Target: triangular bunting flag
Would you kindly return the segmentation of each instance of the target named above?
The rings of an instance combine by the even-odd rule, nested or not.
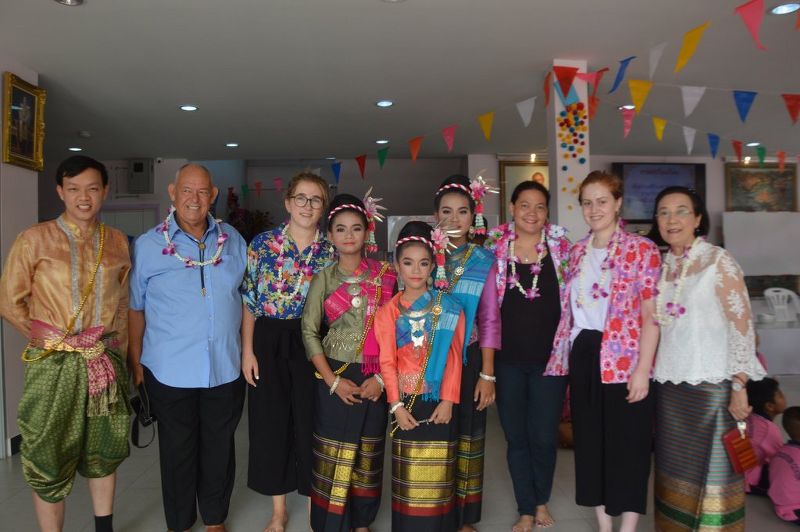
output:
[[[685,117],[687,117],[694,112],[701,98],[702,98],[707,87],[689,86],[681,86],[681,90]]]
[[[570,92],[565,97],[561,90],[560,86],[558,84],[554,84],[554,89],[560,100],[563,106],[566,107],[572,104],[580,102],[577,91],[574,85],[570,88]]]
[[[635,107],[636,113],[640,113],[642,108],[653,85],[653,82],[646,80],[629,80],[628,83],[629,89],[631,96],[632,102]]]
[[[766,148],[763,146],[758,146],[757,148],[756,146],[756,151],[759,161],[759,165],[763,168],[764,164],[766,153]]]
[[[617,72],[615,80],[611,89],[608,93],[612,93],[616,91],[623,80],[625,75],[626,70],[630,62],[637,57],[635,56],[631,56],[619,61],[620,65]]]
[[[649,79],[653,79],[655,72],[662,57],[664,51],[667,45],[667,42],[663,42],[651,48],[649,54]]]
[[[621,112],[623,119],[623,137],[626,138],[630,132],[632,125],[633,120],[636,114],[634,109],[622,109]]]
[[[356,157],[355,158],[355,159],[358,165],[362,179],[365,179],[365,167],[367,155],[361,155]]]
[[[552,76],[552,72],[548,71],[545,78],[543,88],[545,99],[545,108],[549,107],[550,99],[550,88]]]
[[[241,185],[241,194],[243,199],[248,197],[249,193],[249,186],[248,184],[245,184]]]
[[[276,191],[280,194],[283,188],[283,179],[280,177],[275,177],[273,180],[273,184]]]
[[[524,127],[528,127],[531,121],[534,110],[535,108],[536,98],[535,96],[522,101],[516,104],[518,112],[524,125]]]
[[[491,141],[492,129],[493,121],[495,112],[492,111],[481,115],[477,118],[484,135],[487,141]]]
[[[708,133],[707,136],[709,144],[711,154],[712,158],[716,158],[718,151],[720,139],[718,135],[712,133]]]
[[[261,181],[255,181],[254,183],[256,191],[257,197],[261,197],[262,187],[263,186]]]
[[[562,93],[563,94],[569,94],[571,88],[575,77],[579,69],[575,67],[559,66],[553,66],[553,71]]]
[[[675,65],[674,72],[676,73],[684,68],[694,54],[699,43],[702,38],[704,32],[711,23],[707,22],[702,25],[695,28],[685,33],[680,51]]]
[[[738,159],[738,161],[741,165],[743,159],[742,156],[742,142],[738,140],[732,140],[732,145],[735,153]]]
[[[694,142],[696,134],[696,129],[687,126],[683,126],[683,132],[687,150],[687,156],[692,154]]]
[[[766,47],[760,42],[759,31],[763,20],[764,12],[764,4],[763,0],[751,0],[737,7],[734,11],[739,14],[751,35],[758,48],[766,51]]]
[[[792,120],[793,124],[796,124],[800,115],[800,94],[781,94],[782,97]]]
[[[448,149],[448,153],[452,151],[454,144],[455,134],[457,125],[453,124],[442,129],[442,135],[443,139],[446,144]]]
[[[590,121],[594,119],[596,112],[600,102],[599,98],[593,95],[589,96],[588,116]]]
[[[778,151],[776,154],[778,161],[778,168],[780,172],[783,172],[785,168],[785,163],[786,155],[785,151]]]
[[[798,13],[795,24],[795,30],[796,30],[800,29],[800,11],[798,11]]]
[[[593,83],[592,96],[596,96],[599,86],[604,75],[609,69],[608,67],[604,67],[594,72],[595,76],[595,79]]]
[[[658,141],[662,141],[665,127],[667,122],[665,119],[658,117],[653,117],[652,120],[653,125],[655,134]]]
[[[385,146],[387,147],[382,148],[377,151],[377,156],[379,163],[380,168],[382,169],[386,160],[389,148],[389,146]]]
[[[408,141],[409,148],[412,161],[416,161],[418,154],[420,150],[422,141],[424,137],[422,136],[418,136]]]
[[[335,181],[338,186],[338,184],[340,179],[341,167],[342,166],[341,162],[337,162],[332,164],[331,163],[331,168],[334,175]]]
[[[746,91],[734,90],[733,95],[735,102],[741,121],[745,122],[751,107],[758,93],[751,91]]]

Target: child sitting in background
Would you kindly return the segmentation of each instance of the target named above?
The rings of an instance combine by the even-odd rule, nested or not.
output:
[[[771,461],[769,476],[770,480],[769,495],[775,507],[775,512],[781,519],[800,524],[800,407],[794,406],[785,410],[782,421],[784,429],[790,437],[789,441],[779,449]]]
[[[783,444],[782,437],[779,427],[773,422],[775,416],[784,412],[786,408],[786,400],[775,379],[767,377],[759,381],[750,380],[747,384],[748,400],[754,411],[747,420],[747,433],[760,464],[745,472],[745,492],[766,496],[769,486],[769,480],[768,465],[773,456]]]

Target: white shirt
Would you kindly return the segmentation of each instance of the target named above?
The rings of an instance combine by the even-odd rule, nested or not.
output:
[[[601,267],[607,256],[608,248],[595,248],[589,244],[586,248],[586,254],[581,262],[579,276],[571,285],[570,300],[573,319],[573,325],[570,335],[571,343],[577,337],[581,330],[588,329],[604,332],[610,299],[610,286],[612,278],[612,271],[608,271],[605,281],[602,285],[602,289],[609,295],[603,298],[594,299],[592,293],[592,286],[596,283],[600,286],[603,272]],[[579,307],[577,303],[578,295],[582,289],[584,307]]]

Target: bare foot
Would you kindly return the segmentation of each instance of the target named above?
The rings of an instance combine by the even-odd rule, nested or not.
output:
[[[209,525],[205,526],[206,532],[226,532],[227,530],[224,524],[221,524],[217,525]]]
[[[285,528],[288,522],[288,516],[285,514],[274,514],[271,518],[264,531],[265,532],[285,532]]]
[[[458,532],[477,532],[476,528],[470,524],[464,524],[459,530]]]
[[[519,519],[516,524],[512,528],[512,532],[532,532],[535,524],[534,516],[530,515],[521,515]]]
[[[555,523],[553,518],[547,509],[546,505],[537,506],[536,521],[536,525],[543,528],[548,528],[554,525]]]

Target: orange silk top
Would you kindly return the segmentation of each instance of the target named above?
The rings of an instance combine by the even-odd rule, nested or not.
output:
[[[400,298],[402,293],[398,293],[388,302],[381,307],[375,317],[374,327],[380,348],[380,358],[381,374],[384,380],[388,400],[390,404],[400,401],[400,392],[409,395],[415,393],[418,379],[422,370],[424,355],[427,351],[429,338],[425,336],[421,357],[411,344],[398,348],[396,344],[396,330],[395,323],[400,315],[398,304],[402,304]],[[440,391],[440,400],[449,400],[458,405],[460,396],[460,386],[462,367],[462,352],[465,330],[465,319],[462,311],[459,318],[448,353]],[[423,385],[422,393],[426,391]]]

